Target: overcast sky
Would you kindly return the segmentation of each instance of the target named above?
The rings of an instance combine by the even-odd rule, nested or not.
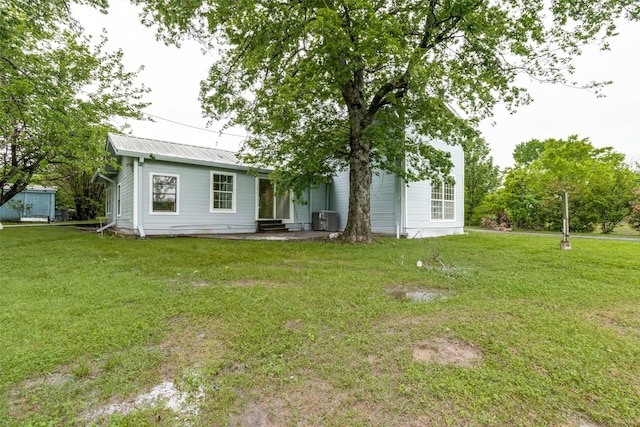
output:
[[[481,129],[490,146],[495,162],[503,167],[513,165],[512,153],[516,144],[532,139],[565,138],[573,134],[589,138],[596,147],[612,146],[617,151],[627,155],[628,160],[640,162],[640,23],[622,22],[619,28],[620,35],[611,41],[611,51],[604,52],[589,48],[576,62],[578,73],[571,79],[586,82],[612,80],[613,84],[604,89],[605,98],[599,98],[591,92],[557,85],[541,84],[524,79],[536,101],[512,115],[500,107],[496,109],[494,117],[482,123]],[[222,124],[216,123],[209,125],[202,115],[198,97],[200,81],[205,78],[213,57],[202,51],[195,42],[186,42],[179,48],[156,41],[154,29],[141,26],[139,18],[140,9],[129,4],[128,0],[110,0],[110,13],[106,16],[90,8],[74,7],[74,16],[82,22],[88,32],[98,35],[104,27],[108,33],[110,50],[123,48],[125,65],[131,70],[144,66],[138,81],[153,89],[146,99],[152,103],[145,112],[156,117],[154,122],[128,121],[135,136],[190,144],[211,146],[234,151],[238,149],[245,134],[241,129],[228,130],[232,135],[219,135]]]

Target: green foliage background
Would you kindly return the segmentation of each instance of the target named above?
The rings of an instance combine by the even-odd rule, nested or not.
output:
[[[495,194],[488,197],[481,209],[481,214],[490,214],[496,216],[506,215],[515,226],[527,229],[562,231],[562,212],[560,195],[565,191],[569,193],[570,209],[570,229],[575,232],[591,232],[598,226],[603,233],[609,233],[630,214],[634,197],[633,189],[638,185],[638,175],[625,161],[625,156],[614,151],[611,147],[595,148],[587,138],[581,139],[575,135],[563,140],[550,139],[543,141],[534,140],[518,145],[514,153],[516,165],[507,172],[502,188]]]

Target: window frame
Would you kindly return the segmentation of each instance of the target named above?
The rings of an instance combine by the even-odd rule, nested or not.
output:
[[[236,213],[237,205],[236,206],[237,183],[237,174],[232,172],[225,172],[217,170],[210,171],[210,176],[209,191],[210,201],[209,205],[210,213]],[[231,193],[231,200],[232,208],[219,208],[214,207],[214,179],[215,175],[222,176],[232,177],[232,191],[226,191],[216,190],[219,192],[225,194]]]
[[[180,199],[180,175],[176,174],[160,172],[149,172],[149,215],[179,215]],[[154,185],[154,176],[167,177],[172,177],[176,178],[175,199],[175,211],[155,211],[153,207]]]
[[[456,222],[456,187],[455,182],[452,183],[448,183],[444,180],[432,180],[429,187],[430,191],[430,220],[434,222]],[[435,208],[434,203],[440,202],[440,215],[438,216],[434,215]],[[451,211],[451,216],[446,216],[446,212]],[[449,194],[451,198],[446,198]],[[438,188],[436,188],[436,184],[438,184]],[[437,195],[435,190],[435,188],[437,190]]]

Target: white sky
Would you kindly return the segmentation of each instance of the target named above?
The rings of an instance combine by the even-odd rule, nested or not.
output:
[[[619,28],[620,35],[611,40],[611,51],[604,52],[589,48],[576,62],[577,74],[569,79],[583,82],[612,80],[613,84],[604,89],[605,98],[599,98],[592,92],[557,85],[541,84],[523,78],[535,100],[512,115],[500,107],[496,109],[494,117],[482,123],[481,128],[496,163],[503,167],[513,165],[512,153],[516,144],[532,139],[563,138],[576,134],[583,138],[588,137],[596,147],[612,146],[616,151],[626,154],[628,160],[640,162],[640,23],[622,22]],[[144,69],[139,76],[139,82],[153,89],[146,99],[152,103],[145,112],[168,120],[157,119],[153,122],[128,121],[135,136],[213,147],[235,151],[243,141],[244,130],[238,129],[225,131],[240,136],[218,135],[223,124],[215,123],[208,127],[207,120],[203,118],[198,98],[200,81],[205,78],[213,58],[208,54],[203,54],[196,42],[184,42],[180,48],[165,45],[155,40],[155,29],[147,28],[140,24],[138,7],[129,4],[128,0],[110,0],[109,15],[105,16],[90,8],[78,7],[74,8],[74,16],[82,22],[88,32],[98,35],[104,27],[108,33],[110,50],[123,48],[125,65],[131,71],[143,65]],[[184,126],[167,120],[192,126]]]

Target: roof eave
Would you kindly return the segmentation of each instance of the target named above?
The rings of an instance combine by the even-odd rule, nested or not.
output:
[[[235,163],[216,162],[214,161],[194,159],[160,155],[148,153],[144,153],[124,150],[116,150],[116,155],[129,157],[138,158],[169,162],[195,165],[221,168],[247,171],[254,168],[246,165]],[[271,173],[270,169],[260,168],[256,170],[260,173]]]

